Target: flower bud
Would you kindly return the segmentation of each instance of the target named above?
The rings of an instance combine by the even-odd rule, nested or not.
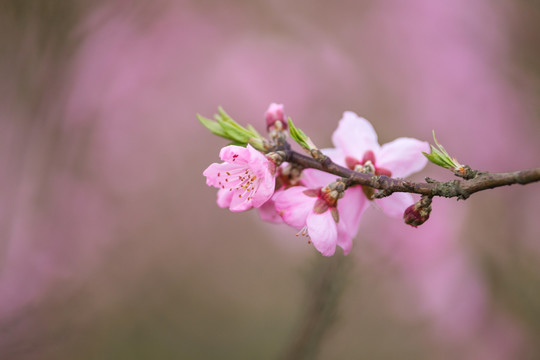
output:
[[[287,130],[287,124],[285,121],[283,109],[283,105],[281,104],[272,103],[269,107],[266,112],[266,117],[267,129],[270,129],[271,127],[275,127],[279,130]],[[277,123],[279,120],[279,124]]]
[[[432,199],[430,196],[424,196],[420,200],[406,209],[403,216],[405,223],[414,227],[421,225],[429,219],[429,216],[432,209],[431,205]]]

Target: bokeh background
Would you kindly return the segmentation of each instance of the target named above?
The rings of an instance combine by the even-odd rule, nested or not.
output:
[[[372,121],[382,144],[404,135],[430,141],[433,128],[446,148],[461,161],[481,170],[508,171],[540,166],[540,6],[539,2],[478,0],[347,1],[322,2],[271,0],[229,1],[4,0],[0,1],[0,359],[275,359],[288,353],[306,318],[314,270],[328,262],[290,228],[261,222],[256,212],[232,213],[215,205],[215,189],[206,187],[202,171],[217,158],[224,141],[210,134],[195,119],[196,112],[210,117],[220,104],[239,122],[264,130],[264,112],[271,102],[285,103],[285,112],[322,147],[331,146],[331,136],[343,111],[352,110]],[[337,298],[334,319],[312,349],[312,359],[539,359],[540,349],[540,184],[484,191],[463,202],[436,198],[430,221],[415,230],[373,208],[365,214],[351,254],[346,257],[347,269],[333,279],[342,286]],[[430,176],[446,181],[451,175],[431,165],[412,179]]]

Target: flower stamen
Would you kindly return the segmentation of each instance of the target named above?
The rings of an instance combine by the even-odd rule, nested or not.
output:
[[[309,238],[308,229],[307,225],[306,225],[295,235],[298,237],[300,236],[307,237]]]

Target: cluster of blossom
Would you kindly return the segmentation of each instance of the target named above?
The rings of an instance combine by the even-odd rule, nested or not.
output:
[[[313,169],[301,169],[296,164],[282,163],[277,165],[272,157],[247,144],[247,147],[232,145],[226,146],[220,152],[221,163],[213,163],[203,173],[206,178],[207,185],[218,188],[217,205],[235,212],[257,208],[263,220],[278,223],[283,222],[299,230],[297,236],[305,236],[323,256],[334,255],[337,246],[341,247],[346,255],[351,251],[353,239],[357,234],[362,214],[373,203],[390,217],[402,217],[406,209],[410,209],[414,202],[410,193],[395,193],[388,197],[378,199],[373,197],[374,188],[358,185],[347,187],[344,181],[331,174]],[[322,153],[338,164],[359,172],[403,178],[424,168],[428,160],[422,153],[429,151],[429,144],[412,138],[400,138],[383,145],[379,145],[376,132],[369,122],[352,112],[345,112],[332,138],[335,148],[321,149]],[[272,104],[267,111],[266,118],[269,132],[277,130],[283,132],[287,127],[284,118],[282,105]]]

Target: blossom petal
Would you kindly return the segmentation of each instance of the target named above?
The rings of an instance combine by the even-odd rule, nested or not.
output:
[[[237,192],[233,191],[232,190],[233,195],[231,199],[230,205],[229,207],[230,211],[235,212],[240,212],[248,210],[252,208],[253,207],[252,200],[248,200],[243,196]]]
[[[370,205],[360,186],[353,186],[345,191],[345,196],[339,200],[337,206],[339,214],[338,231],[338,237],[337,244],[343,249],[344,254],[348,254],[352,247],[352,239],[357,235],[361,218],[363,213]]]
[[[345,159],[345,155],[341,149],[337,148],[324,148],[326,149],[321,149],[321,152],[325,155],[329,157],[333,162],[342,166],[346,166]]]
[[[333,133],[332,140],[335,146],[343,151],[346,156],[351,156],[361,160],[366,150],[371,150],[377,153],[380,147],[377,139],[377,135],[371,123],[365,119],[360,117],[353,112],[347,111],[343,115],[335,132]]]
[[[264,164],[266,168],[267,167],[266,165],[269,161],[263,153],[259,151],[254,148],[249,144],[248,143],[245,149],[247,150],[246,154],[248,155],[248,163],[254,167],[257,167],[258,164]],[[258,163],[257,165],[254,163]]]
[[[276,182],[274,177],[267,167],[262,173],[258,175],[261,180],[260,181],[257,189],[253,196],[252,203],[253,201],[253,207],[258,208],[268,201],[272,197],[274,193]]]
[[[411,174],[419,171],[424,168],[428,161],[422,152],[430,153],[430,148],[428,143],[412,138],[398,138],[398,139],[383,145],[378,155],[376,162],[377,167],[381,167],[390,170],[392,173],[392,177],[405,177]]]
[[[298,229],[300,229],[306,225],[306,220],[309,213],[312,212],[317,197],[310,197],[302,193],[308,188],[301,186],[296,186],[286,190],[278,192],[273,199],[275,203],[275,207],[277,211],[281,216],[285,223]]]
[[[251,154],[249,149],[250,145],[248,143],[248,147],[245,147],[233,145],[226,146],[221,149],[219,156],[221,160],[229,163],[246,164],[250,161]]]
[[[222,208],[226,208],[230,206],[232,199],[233,195],[234,195],[232,191],[230,191],[227,189],[220,189],[217,194],[217,202],[218,206]]]
[[[237,168],[239,166],[226,163],[212,163],[208,168],[204,170],[203,174],[206,178],[206,184],[209,186],[213,186],[217,188],[221,188],[221,184],[218,183],[223,180],[221,174],[225,175],[227,171],[231,171]]]
[[[315,248],[325,256],[332,256],[335,252],[337,241],[337,225],[334,220],[330,211],[326,211],[325,213],[319,214],[312,212],[308,215],[307,220],[308,233]]]
[[[314,189],[317,188],[321,188],[336,180],[338,178],[336,175],[313,169],[304,169],[302,172],[302,182],[306,187]]]
[[[374,200],[381,208],[386,214],[392,217],[399,218],[403,217],[405,209],[414,203],[412,195],[408,193],[394,193],[388,197]]]
[[[258,212],[261,219],[264,221],[275,223],[281,223],[284,221],[283,220],[275,208],[275,203],[273,199],[269,199],[271,200],[266,201],[263,205],[258,208]]]
[[[258,187],[252,198],[253,207],[257,208],[263,205],[266,201],[270,199],[274,192],[275,186],[275,180],[274,176],[275,172],[275,165],[266,158],[265,155],[248,144],[246,148],[249,154],[249,165],[251,169],[256,175],[259,178]]]

